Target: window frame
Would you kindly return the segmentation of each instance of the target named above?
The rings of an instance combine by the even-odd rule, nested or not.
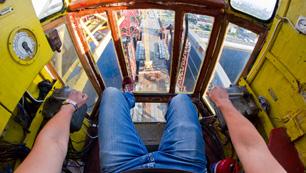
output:
[[[242,76],[245,70],[246,71],[250,70],[266,38],[267,28],[267,22],[255,18],[255,17],[242,13],[245,15],[239,15],[240,11],[231,10],[231,7],[227,3],[222,0],[210,1],[197,1],[179,0],[179,3],[175,2],[161,3],[155,3],[148,0],[140,1],[135,1],[135,3],[118,3],[120,0],[113,0],[106,2],[94,1],[88,4],[86,0],[82,0],[69,5],[70,13],[77,13],[77,15],[82,15],[94,12],[107,12],[109,23],[113,38],[120,67],[123,77],[128,76],[128,71],[127,71],[120,38],[118,37],[116,23],[116,16],[111,12],[116,10],[133,9],[162,9],[175,11],[174,43],[172,50],[173,51],[170,75],[170,91],[167,93],[135,93],[136,102],[167,102],[178,93],[175,92],[175,88],[177,81],[177,76],[180,63],[181,53],[181,47],[182,43],[181,36],[183,32],[184,16],[187,13],[206,15],[214,17],[216,20],[215,24],[212,29],[212,34],[215,33],[211,37],[215,37],[215,41],[210,41],[208,45],[211,49],[209,57],[210,60],[203,64],[201,69],[199,78],[197,81],[195,91],[190,95],[201,113],[205,112],[207,105],[201,98],[202,97],[201,93],[205,92],[207,85],[204,85],[211,76],[209,71],[207,74],[207,68],[213,68],[215,61],[216,55],[220,53],[221,49],[217,47],[222,44],[224,39],[221,32],[225,32],[223,27],[227,27],[227,22],[230,22],[259,34],[259,37],[254,49],[248,62],[243,71]],[[274,13],[270,20],[272,20],[276,12],[277,8],[275,8]],[[277,5],[274,7],[277,7],[279,0],[277,0]]]
[[[101,94],[105,87],[103,82],[101,86],[101,82],[97,79],[93,77],[95,76],[94,72],[95,68],[93,68],[88,60],[91,58],[86,56],[88,55],[82,53],[82,50],[79,48],[83,45],[79,45],[78,39],[76,37],[75,33],[71,32],[73,31],[72,25],[73,21],[69,20],[68,17],[63,17],[63,16],[53,21],[42,26],[44,31],[45,32],[46,32],[57,27],[64,24],[69,34],[69,36],[74,46],[77,55],[77,59],[79,60],[82,67],[86,73],[87,78],[88,76],[88,81],[90,81],[97,95],[97,100],[95,104],[93,105],[93,109],[90,116],[96,116],[98,112],[100,100],[101,100]],[[53,65],[50,61],[46,66],[54,78],[60,82],[61,84],[65,85],[65,80],[64,82],[61,76],[60,76]]]

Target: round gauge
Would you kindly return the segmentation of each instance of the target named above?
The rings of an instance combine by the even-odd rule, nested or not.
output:
[[[38,46],[37,41],[33,32],[28,29],[16,29],[11,33],[9,41],[9,46],[10,52],[13,58],[18,62],[22,64],[29,64],[33,62],[34,61]]]

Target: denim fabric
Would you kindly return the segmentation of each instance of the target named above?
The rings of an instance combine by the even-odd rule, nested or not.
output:
[[[142,140],[139,136],[135,128],[130,115],[130,109],[134,107],[136,101],[132,93],[123,93],[115,88],[108,88],[104,91],[100,107],[99,124],[99,130],[100,164],[101,172],[120,172],[128,170],[146,168],[155,168],[174,169],[195,172],[206,172],[206,161],[204,149],[205,146],[200,125],[198,119],[197,112],[188,95],[177,95],[171,100],[168,106],[168,110],[165,116],[167,123],[158,150],[149,154]]]

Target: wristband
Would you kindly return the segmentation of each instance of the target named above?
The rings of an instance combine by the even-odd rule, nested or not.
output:
[[[67,105],[70,104],[75,108],[75,112],[78,108],[77,103],[74,101],[70,99],[66,99],[63,103],[63,105]]]

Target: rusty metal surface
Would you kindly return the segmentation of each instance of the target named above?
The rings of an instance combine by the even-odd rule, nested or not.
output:
[[[120,4],[120,6],[100,6],[93,8],[85,8],[81,10],[78,10],[70,9],[70,12],[76,12],[81,16],[95,13],[99,13],[107,11],[129,10],[134,9],[152,9],[171,10],[176,11],[180,9],[184,9],[184,13],[194,13],[203,15],[216,16],[224,13],[224,9],[220,8],[210,8],[203,6],[199,6],[184,4],[176,5],[178,4],[171,5],[167,5],[144,3],[139,3],[137,4],[129,4],[131,5],[124,4]]]
[[[114,0],[106,0],[102,1],[96,0],[73,0],[69,6],[69,9],[73,11],[76,10],[80,10],[86,8],[94,8],[98,6],[113,5],[111,4],[116,5],[116,3],[120,3],[120,5],[126,5],[145,4],[143,3],[151,4],[151,9],[153,4],[163,4],[168,6],[179,5],[188,5],[201,6],[209,8],[223,8],[226,6],[224,1],[222,0],[174,0],[162,1],[142,0],[136,0],[138,1],[132,0],[120,0],[122,1]]]
[[[136,102],[144,102],[161,103],[166,103],[170,101],[175,95],[176,97],[176,94],[164,93],[165,94],[159,93],[134,93],[135,99],[136,97]]]
[[[244,17],[240,16],[237,16],[233,14],[227,14],[226,16],[230,23],[233,23],[240,26],[248,29],[249,30],[258,34],[263,32],[267,30],[267,26],[265,24],[257,22],[253,20],[252,21],[248,20]]]

